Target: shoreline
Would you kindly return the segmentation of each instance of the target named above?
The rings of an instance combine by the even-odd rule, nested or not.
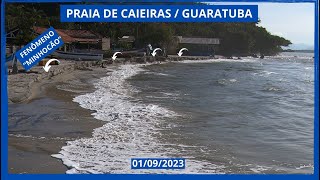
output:
[[[36,129],[31,126],[26,129],[16,128],[10,128],[15,123],[21,123],[15,119],[9,121],[9,169],[10,173],[71,173],[75,173],[73,166],[68,162],[63,162],[69,158],[62,158],[65,153],[80,152],[84,152],[75,148],[79,142],[90,143],[90,139],[94,139],[97,134],[96,130],[103,129],[102,126],[106,124],[97,114],[96,108],[82,104],[99,102],[99,92],[108,92],[108,89],[113,89],[112,85],[101,91],[99,86],[93,88],[92,84],[100,79],[105,80],[109,78],[108,76],[114,74],[118,77],[110,76],[112,83],[113,81],[112,77],[116,80],[125,75],[125,77],[131,73],[123,73],[115,71],[109,74],[109,70],[121,69],[120,63],[116,63],[120,66],[111,65],[106,68],[100,68],[96,67],[62,73],[49,79],[34,83],[32,96],[30,96],[29,100],[22,103],[13,103],[8,106],[25,106],[38,109],[45,112],[38,112],[30,111],[37,116],[30,115],[23,123],[27,121],[37,121],[47,119],[45,123],[41,123],[36,122]],[[65,114],[67,118],[62,117],[66,122],[62,122],[57,118],[57,114]],[[119,102],[111,100],[104,104],[105,108],[109,106],[114,107],[112,102]],[[41,109],[47,105],[51,111],[58,111],[52,115],[47,109]],[[92,98],[90,94],[97,93],[98,89],[97,99]],[[14,114],[19,114],[20,112],[13,108]],[[140,67],[158,63],[148,63],[144,65]],[[107,80],[100,85],[109,84]],[[62,132],[56,129],[62,127]],[[71,158],[71,161],[77,162],[77,160]],[[28,111],[22,111],[27,115]],[[115,132],[111,128],[109,132]],[[108,135],[102,138],[108,139]],[[102,152],[108,157],[108,153]],[[125,124],[120,122],[121,127]],[[193,63],[191,60],[186,63]],[[76,122],[72,118],[77,118]],[[211,58],[210,62],[215,60]],[[81,149],[83,146],[77,146]],[[268,170],[262,170],[268,173]],[[120,94],[115,94],[116,97]],[[48,121],[53,120],[53,122]]]
[[[52,154],[58,153],[67,141],[85,137],[90,137],[92,133],[92,129],[102,126],[102,122],[98,121],[92,117],[92,111],[84,109],[72,99],[80,94],[94,91],[92,84],[94,80],[105,76],[109,68],[97,68],[92,71],[76,70],[70,72],[62,73],[50,79],[41,80],[40,82],[33,82],[30,91],[30,95],[28,99],[22,102],[9,104],[9,128],[8,155],[9,160],[8,169],[9,173],[48,174],[64,174],[68,168],[58,159],[51,157]],[[58,87],[71,87],[74,85],[79,85],[75,88],[70,90],[65,90]],[[30,108],[34,108],[39,109],[39,112],[30,111]]]
[[[36,66],[32,68],[32,72],[28,73],[24,73],[12,74],[8,75],[8,82],[7,86],[8,90],[8,103],[11,104],[20,103],[24,103],[29,101],[36,97],[40,93],[37,89],[44,83],[50,83],[58,81],[65,81],[69,79],[66,75],[74,72],[75,71],[93,71],[100,68],[103,69],[121,64],[142,64],[158,62],[167,62],[176,61],[191,60],[195,60],[218,59],[213,57],[203,56],[181,56],[171,55],[166,58],[164,57],[146,57],[124,58],[119,58],[112,64],[108,64],[112,59],[108,59],[104,61],[84,61],[62,60],[60,65],[53,65],[47,74],[42,68],[42,66]],[[64,76],[64,80],[58,77]],[[222,58],[219,55],[218,58]],[[22,66],[19,67],[21,70]]]
[[[96,119],[92,115],[93,111],[81,107],[78,103],[73,101],[73,98],[84,93],[94,92],[95,88],[93,86],[94,81],[106,76],[108,71],[126,62],[119,58],[119,62],[113,64],[109,64],[103,68],[95,61],[69,61],[61,60],[61,65],[57,66],[52,66],[49,73],[45,74],[41,66],[34,67],[32,71],[40,71],[40,73],[21,73],[13,75],[8,75],[8,85],[9,117],[9,144],[8,151],[9,164],[8,168],[9,173],[41,173],[64,174],[69,168],[62,163],[62,160],[53,157],[50,155],[59,153],[62,147],[65,146],[67,141],[78,139],[84,137],[92,137],[92,133],[93,129],[100,127],[105,123]],[[64,121],[53,122],[57,115],[48,115],[57,105],[56,101],[58,101],[60,107],[59,114],[69,115],[71,112],[76,112],[74,116],[79,116],[79,114],[83,114],[80,119],[76,121],[70,120],[70,117],[62,117]],[[41,108],[53,102],[53,107],[25,118],[26,117],[15,119],[13,114],[22,114],[22,116],[28,115],[29,107]],[[29,124],[30,119],[32,121],[46,121],[30,125]],[[206,59],[213,59],[210,57],[198,57],[193,60]],[[55,131],[60,128],[64,128],[60,134]],[[146,64],[144,63],[138,63],[130,61],[128,64]],[[20,120],[28,124],[21,127]],[[63,88],[64,87],[74,89],[70,91]],[[184,57],[179,60],[191,58]],[[36,117],[41,115],[41,119]],[[70,129],[65,128],[66,126]]]

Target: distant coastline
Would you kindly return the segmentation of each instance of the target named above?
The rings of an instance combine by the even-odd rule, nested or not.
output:
[[[307,53],[314,53],[314,50],[295,50],[291,49],[287,49],[282,51],[283,52],[294,52]]]

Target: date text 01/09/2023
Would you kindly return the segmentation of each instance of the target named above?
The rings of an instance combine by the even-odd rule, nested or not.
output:
[[[131,169],[185,169],[185,159],[183,158],[132,158],[131,161]]]

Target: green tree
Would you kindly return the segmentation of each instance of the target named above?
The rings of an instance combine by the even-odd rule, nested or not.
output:
[[[19,30],[17,34],[16,33],[16,38],[14,42],[17,45],[24,45],[33,40],[35,36],[33,30],[33,26],[48,26],[49,24],[48,18],[46,17],[45,13],[41,10],[36,9],[32,4],[27,5],[15,4],[8,4],[6,11],[6,30],[7,32],[13,29],[17,29]]]

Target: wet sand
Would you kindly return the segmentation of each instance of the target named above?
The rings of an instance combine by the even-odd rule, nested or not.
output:
[[[68,168],[62,164],[61,160],[51,157],[52,154],[57,154],[66,143],[67,141],[81,138],[82,137],[90,137],[93,129],[102,126],[104,123],[93,118],[92,113],[94,112],[82,108],[76,103],[72,101],[75,96],[94,91],[93,83],[100,78],[107,75],[107,71],[114,69],[116,65],[108,65],[107,68],[101,68],[97,62],[83,62],[61,61],[60,66],[52,66],[49,73],[44,73],[41,66],[32,68],[39,73],[31,74],[17,74],[8,76],[8,94],[9,98],[8,119],[9,138],[8,145],[8,169],[9,173],[46,174],[64,174]],[[203,59],[208,59],[211,57],[168,57],[172,61],[190,59],[196,60]],[[124,63],[124,61],[119,60],[118,64]],[[158,59],[152,58],[153,62]]]
[[[94,89],[92,84],[101,77],[106,75],[109,68],[97,68],[92,71],[74,71],[56,76],[50,79],[33,83],[31,89],[31,95],[28,100],[18,104],[9,104],[9,120],[8,124],[9,130],[8,163],[9,173],[46,174],[58,173],[63,174],[67,169],[60,160],[50,156],[59,152],[61,147],[65,145],[66,141],[83,137],[87,137],[91,136],[92,130],[103,125],[103,123],[95,119],[91,116],[91,111],[82,108],[76,103],[71,100],[76,96],[83,93],[92,92]]]

